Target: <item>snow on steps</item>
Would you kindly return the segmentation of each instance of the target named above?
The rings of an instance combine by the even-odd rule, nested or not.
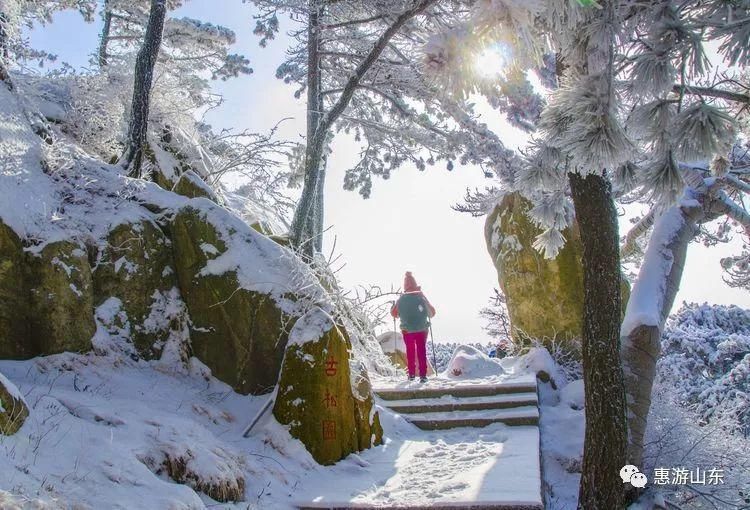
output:
[[[434,508],[444,510],[543,510],[541,491],[541,470],[538,419],[539,415],[536,379],[532,376],[515,378],[511,381],[477,384],[431,379],[427,384],[401,383],[401,387],[374,389],[380,403],[423,431],[412,429],[392,450],[396,457],[372,464],[398,465],[396,474],[383,477],[373,473],[373,485],[365,491],[349,491],[343,486],[338,488],[339,495],[323,495],[296,503],[299,510],[425,510]],[[445,455],[456,457],[455,463],[446,465]],[[443,485],[455,487],[455,491],[435,489]],[[472,464],[474,458],[482,458],[476,465]]]
[[[422,430],[440,430],[463,427],[484,427],[493,423],[501,423],[510,426],[538,425],[539,416],[537,407],[526,406],[518,409],[496,409],[476,411],[434,412],[401,415]]]
[[[420,413],[431,412],[462,411],[511,408],[525,406],[534,406],[538,404],[536,392],[524,392],[504,395],[494,395],[479,397],[471,397],[459,398],[448,395],[437,398],[424,398],[388,401],[386,405],[391,409],[400,413]]]
[[[443,387],[432,387],[401,389],[376,389],[375,392],[383,400],[394,400],[436,398],[448,395],[461,398],[466,397],[477,397],[517,393],[528,393],[537,391],[536,383],[528,382],[513,382],[490,385],[469,385],[463,386],[459,385]]]
[[[537,426],[539,421],[538,404],[535,382],[513,382],[492,385],[455,386],[449,387],[428,387],[420,389],[387,389],[377,390],[376,394],[382,401],[383,405],[400,414],[408,421],[423,430],[439,430],[462,427],[484,427],[492,423],[501,423],[511,426]]]
[[[449,510],[542,510],[544,506],[533,504],[521,504],[500,502],[494,503],[443,503],[436,502],[420,506],[396,505],[374,505],[363,503],[353,503],[331,504],[325,503],[302,506],[297,506],[298,510],[408,510],[428,510],[432,509]]]

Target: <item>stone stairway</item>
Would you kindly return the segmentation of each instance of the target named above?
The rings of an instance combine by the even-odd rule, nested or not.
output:
[[[513,444],[503,446],[503,451],[496,461],[506,467],[495,464],[493,475],[489,475],[479,497],[471,497],[472,501],[457,501],[452,498],[424,505],[404,504],[380,504],[346,501],[337,502],[335,498],[298,504],[297,508],[301,510],[325,509],[332,510],[426,510],[432,508],[443,510],[543,510],[541,491],[541,467],[539,443],[539,414],[536,379],[532,377],[514,382],[508,382],[492,385],[464,385],[444,386],[429,384],[422,385],[414,384],[399,388],[383,388],[374,390],[380,405],[388,408],[422,430],[435,431],[467,427],[465,434],[468,440],[476,431],[478,439],[481,433],[478,428],[498,423],[513,427],[508,433],[515,440]],[[517,488],[518,483],[537,487],[519,500]],[[520,437],[526,438],[520,443]]]
[[[537,426],[539,418],[536,383],[511,383],[489,386],[426,387],[422,389],[383,389],[375,392],[385,406],[403,416],[406,420],[423,430],[438,430],[462,427],[483,427],[493,423],[501,423],[511,426]]]

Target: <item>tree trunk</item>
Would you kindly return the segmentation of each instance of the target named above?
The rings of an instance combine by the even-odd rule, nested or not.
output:
[[[104,0],[103,13],[104,19],[104,23],[100,40],[100,43],[98,51],[98,64],[100,68],[105,67],[107,64],[108,58],[107,51],[111,28],[112,16],[110,9],[110,0]]]
[[[10,57],[8,45],[8,34],[9,30],[7,26],[9,22],[8,16],[4,13],[0,11],[0,80],[11,90],[13,90],[13,86],[7,68],[7,63]]]
[[[626,451],[625,393],[619,349],[619,338],[621,306],[619,243],[617,216],[611,192],[611,185],[605,177],[593,174],[583,177],[575,173],[569,173],[569,180],[583,247],[584,287],[584,308],[582,345],[586,418],[583,463],[578,505],[578,509],[621,509],[623,504],[623,484],[618,472],[625,463]]]
[[[323,3],[319,0],[310,0],[310,15],[308,27],[308,73],[313,73],[318,81],[308,74],[308,134],[304,181],[302,195],[295,211],[291,229],[291,239],[293,244],[302,250],[303,256],[311,257],[314,246],[304,235],[307,216],[314,213],[315,195],[330,129],[348,106],[356,89],[367,72],[377,60],[394,36],[408,21],[421,13],[434,4],[437,0],[415,0],[412,6],[400,14],[388,28],[379,37],[368,54],[360,62],[348,80],[337,100],[327,112],[323,115],[321,102],[318,112],[319,116],[313,136],[310,136],[310,128],[311,105],[316,103],[311,97],[320,97],[320,74],[319,61],[320,39],[320,16]],[[310,86],[317,82],[318,91],[314,94]]]
[[[315,240],[314,245],[315,252],[322,253],[323,241],[324,211],[324,191],[327,166],[327,159],[325,156],[321,163],[318,177],[316,185],[316,198],[313,210],[313,224],[312,235]]]
[[[121,160],[121,164],[128,169],[131,177],[140,178],[142,174],[143,155],[147,140],[148,120],[153,73],[161,43],[166,12],[166,0],[152,0],[148,23],[145,34],[143,44],[137,55],[135,70],[134,87],[126,149]]]
[[[651,400],[651,396],[657,361],[660,353],[660,340],[665,321],[673,305],[683,272],[688,246],[698,230],[697,222],[703,214],[702,208],[673,206],[657,219],[639,274],[632,291],[622,328],[622,358],[624,367],[628,412],[628,463],[642,468],[644,437]]]
[[[305,165],[305,175],[302,193],[294,215],[291,227],[291,238],[294,246],[301,250],[302,254],[305,258],[311,259],[315,250],[314,232],[315,228],[314,213],[310,216],[309,211],[314,211],[315,204],[318,200],[318,181],[321,171],[322,150],[317,152],[313,141],[320,124],[322,109],[320,54],[321,24],[322,5],[320,0],[309,0],[308,28],[307,83],[307,127]]]

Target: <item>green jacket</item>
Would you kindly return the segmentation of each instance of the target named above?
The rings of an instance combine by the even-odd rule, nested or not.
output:
[[[434,314],[434,310],[421,292],[415,292],[413,293],[404,293],[398,299],[394,307],[400,320],[400,324],[401,330],[409,332],[422,331],[429,329],[430,324],[429,317]]]

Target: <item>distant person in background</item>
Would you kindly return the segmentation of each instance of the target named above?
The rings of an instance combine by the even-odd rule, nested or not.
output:
[[[505,339],[501,339],[495,346],[490,349],[488,356],[492,358],[496,358],[500,359],[504,358],[508,355],[509,349],[508,341]]]
[[[417,360],[419,365],[420,382],[427,382],[427,359],[426,348],[428,332],[430,325],[430,318],[435,315],[435,309],[425,297],[411,272],[407,271],[404,278],[403,292],[391,308],[391,315],[395,318],[400,318],[400,324],[406,348],[408,377],[410,382],[414,380]]]

